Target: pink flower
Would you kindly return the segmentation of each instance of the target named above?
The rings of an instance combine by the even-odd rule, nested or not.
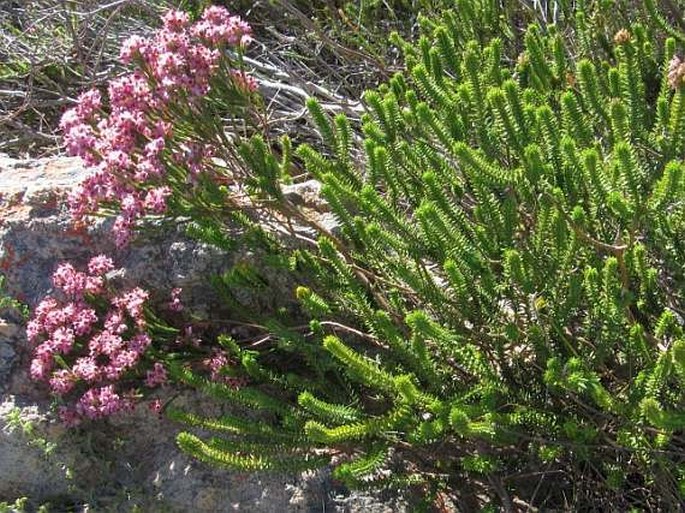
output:
[[[125,315],[120,306],[118,302],[113,304],[119,309],[115,310],[111,310],[107,315],[104,325],[106,332],[115,334],[120,335],[125,332],[128,328],[125,319]]]
[[[166,210],[167,206],[166,200],[172,193],[171,189],[167,186],[164,186],[152,189],[147,192],[145,199],[143,203],[146,210],[158,214],[162,213]]]
[[[26,333],[28,341],[32,343],[36,341],[39,335],[44,332],[44,328],[41,322],[35,319],[27,323]]]
[[[96,89],[92,89],[81,94],[78,99],[78,105],[76,108],[78,114],[82,120],[86,120],[92,118],[95,113],[101,109],[102,105],[100,92]]]
[[[122,350],[115,353],[111,356],[111,365],[117,368],[122,369],[129,369],[133,367],[138,363],[139,359],[139,355],[136,351],[130,350]]]
[[[30,370],[30,375],[33,380],[38,381],[45,381],[49,376],[50,372],[52,369],[53,361],[47,352],[43,352],[41,356],[38,356],[31,361]]]
[[[137,56],[141,54],[141,53],[147,45],[147,40],[137,35],[133,35],[124,41],[121,48],[119,59],[123,64],[128,64]]]
[[[58,308],[50,312],[45,316],[44,323],[44,327],[46,331],[51,332],[57,328],[66,324],[70,322],[72,313],[68,305],[64,308]]]
[[[121,208],[123,215],[132,219],[138,216],[143,210],[143,206],[142,202],[139,197],[137,193],[129,193],[124,196],[121,201]]]
[[[108,89],[108,93],[112,107],[114,111],[114,116],[110,121],[110,125],[116,125],[117,115],[125,114],[128,109],[128,116],[139,112],[143,112],[147,110],[147,106],[152,99],[152,93],[148,82],[141,72],[135,72],[110,81]]]
[[[90,274],[95,276],[99,276],[103,275],[112,270],[113,270],[114,266],[113,262],[111,258],[104,255],[99,255],[90,259],[88,266],[88,270]]]
[[[124,346],[124,340],[117,334],[107,331],[103,331],[92,338],[89,343],[88,347],[90,351],[90,356],[95,357],[100,354],[110,356],[121,350]]]
[[[251,27],[238,16],[231,16],[225,8],[217,6],[212,6],[205,9],[201,21],[195,24],[192,30],[194,34],[209,41],[212,44],[217,45],[224,44],[235,45],[240,44],[243,37],[251,33]]]
[[[98,276],[95,277],[91,276],[87,276],[85,282],[84,291],[89,294],[97,295],[101,292],[104,285],[104,281],[102,277]]]
[[[122,367],[112,364],[105,366],[102,370],[103,374],[106,379],[114,381],[119,380],[123,375],[126,369]]]
[[[77,359],[71,370],[75,376],[88,382],[96,382],[100,377],[101,371],[94,357],[82,357]]]
[[[139,159],[137,168],[134,177],[135,178],[140,181],[145,181],[149,178],[154,178],[163,177],[165,170],[158,156],[147,154]]]
[[[86,215],[97,207],[97,201],[92,193],[86,185],[89,180],[87,178],[83,183],[70,192],[68,196],[67,201],[71,215],[74,220],[81,220]]]
[[[130,240],[132,233],[133,221],[129,218],[127,216],[119,215],[115,220],[112,230],[114,237],[116,246],[120,248],[126,246]]]
[[[202,19],[216,25],[220,25],[228,22],[230,18],[230,14],[224,7],[218,6],[209,6],[203,11]]]
[[[185,61],[179,54],[168,51],[161,54],[157,59],[155,71],[157,79],[165,85],[173,85],[182,83],[183,79],[183,69],[185,65]]]
[[[164,25],[165,29],[176,32],[180,31],[184,29],[188,26],[189,22],[189,18],[188,14],[182,11],[178,10],[169,10],[162,18]]]
[[[86,306],[80,306],[72,317],[72,326],[76,335],[79,336],[87,335],[91,330],[94,324],[97,322],[98,318],[95,310]]]
[[[150,158],[151,157],[155,157],[159,156],[164,149],[166,144],[164,137],[157,137],[145,145],[144,152],[146,157]]]
[[[84,122],[78,112],[78,108],[73,108],[64,112],[61,118],[59,126],[62,131],[67,132],[72,128]]]
[[[184,305],[181,301],[180,296],[183,289],[179,287],[172,289],[170,296],[171,296],[171,300],[168,306],[171,311],[178,312],[182,311],[184,309]]]
[[[70,263],[60,263],[53,276],[57,296],[44,298],[38,305],[27,327],[27,334],[32,342],[42,341],[34,351],[30,369],[32,379],[48,383],[52,392],[68,400],[79,381],[100,386],[90,390],[79,399],[75,408],[66,407],[60,410],[60,416],[67,425],[74,425],[84,418],[95,419],[117,412],[134,408],[135,394],[133,389],[121,396],[115,388],[120,385],[117,381],[138,365],[152,341],[149,335],[143,331],[145,320],[143,310],[149,294],[141,288],[127,289],[116,296],[107,285],[105,274],[114,268],[112,260],[102,254],[89,260],[87,273],[79,271]],[[146,376],[145,383],[157,386],[166,382],[166,369],[158,362]]]
[[[68,328],[60,327],[55,330],[52,335],[53,347],[60,353],[64,354],[68,354],[71,350],[73,346],[75,338],[74,331]]]
[[[256,79],[242,71],[236,70],[232,70],[231,75],[237,87],[243,91],[251,93],[256,91],[258,87],[258,84]]]
[[[52,277],[53,284],[58,288],[63,290],[66,293],[75,296],[82,294],[86,286],[86,274],[79,272],[78,273],[70,263],[63,263],[58,266]]]
[[[167,372],[162,363],[156,362],[153,367],[153,369],[147,371],[145,383],[147,387],[153,388],[157,386],[166,384],[168,380]]]
[[[92,127],[83,123],[79,123],[69,127],[64,138],[68,153],[72,156],[79,156],[84,157],[94,151],[96,143],[96,135]]]
[[[125,407],[125,403],[121,398],[114,390],[112,386],[108,385],[103,387],[90,389],[81,397],[76,406],[76,412],[80,415],[90,419],[96,419],[116,413]]]
[[[81,156],[89,166],[97,167],[97,176],[89,178],[69,196],[69,205],[74,219],[82,219],[105,204],[121,210],[112,228],[115,243],[120,247],[129,243],[137,220],[149,213],[161,214],[166,210],[168,197],[171,193],[162,180],[165,174],[162,153],[167,147],[189,149],[189,154],[176,150],[169,152],[186,165],[189,176],[188,184],[195,184],[196,175],[209,169],[209,160],[213,153],[211,145],[198,145],[185,135],[174,133],[172,117],[178,106],[195,108],[211,90],[211,82],[222,68],[223,48],[227,45],[246,45],[251,39],[251,27],[238,16],[232,16],[224,7],[209,7],[204,12],[201,20],[191,26],[188,14],[173,9],[164,15],[162,28],[151,38],[132,36],[123,42],[120,55],[121,62],[135,64],[136,70],[110,81],[107,89],[109,114],[102,112],[102,99],[99,91],[93,89],[79,96],[77,107],[66,112],[60,121],[69,153]],[[237,72],[234,77],[235,83],[247,93],[257,88],[256,80],[242,72]],[[97,289],[96,282],[91,282],[91,294]]]
[[[58,302],[52,297],[47,297],[42,300],[37,306],[34,313],[35,319],[39,322],[43,322],[48,314],[59,307]]]
[[[112,150],[107,153],[104,160],[109,172],[122,173],[132,169],[133,163],[130,157],[126,152],[119,150]]]
[[[55,371],[49,381],[50,387],[53,392],[59,395],[65,395],[73,389],[76,381],[76,376],[70,371],[62,368],[61,370]]]
[[[152,343],[152,339],[146,333],[140,333],[135,336],[129,341],[129,348],[133,351],[137,352],[138,354],[142,354],[150,345]]]
[[[136,322],[140,326],[144,325],[143,310],[144,305],[149,296],[148,292],[138,287],[130,290],[122,296],[115,298],[112,302],[116,307],[126,309],[129,314]]]
[[[47,339],[40,345],[34,350],[35,359],[37,359],[52,365],[55,352],[54,344],[51,339]]]
[[[157,398],[149,402],[148,407],[151,412],[156,414],[160,414],[162,409],[162,404],[160,399],[158,398]]]
[[[229,364],[229,361],[225,352],[219,349],[215,348],[212,355],[208,358],[203,361],[204,365],[210,370],[211,374],[211,378],[214,380],[218,380],[222,377],[221,374],[221,370]]]

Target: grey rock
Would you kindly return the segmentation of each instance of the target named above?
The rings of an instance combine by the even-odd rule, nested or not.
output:
[[[289,200],[294,204],[300,206],[308,206],[322,212],[327,209],[325,202],[321,196],[321,183],[316,180],[312,179],[299,183],[286,185],[282,187],[282,192],[285,198]]]
[[[5,395],[0,403],[0,461],[0,470],[3,476],[0,486],[0,501],[5,500],[9,501],[22,496],[27,496],[43,498],[60,496],[69,492],[63,468],[56,461],[47,459],[45,444],[40,443],[49,430],[45,430],[42,438],[34,432],[45,418],[40,406],[29,401],[10,395]],[[56,435],[53,430],[52,435]]]
[[[336,489],[328,471],[282,476],[234,473],[201,464],[180,453],[174,442],[178,427],[142,408],[132,414],[93,423],[81,428],[67,430],[55,419],[46,390],[29,380],[27,372],[31,349],[16,319],[0,319],[0,503],[28,495],[34,505],[50,501],[54,511],[130,512],[134,506],[145,512],[188,512],[207,513],[242,511],[258,513],[304,512],[365,512],[406,511],[401,498],[345,493]],[[0,155],[0,272],[7,277],[7,291],[32,307],[51,290],[51,273],[62,259],[82,264],[98,252],[112,255],[124,271],[114,274],[113,279],[138,284],[151,290],[168,291],[174,287],[183,287],[183,299],[197,312],[209,314],[222,305],[208,285],[207,275],[220,273],[238,262],[257,263],[258,255],[238,251],[227,254],[189,239],[173,224],[162,226],[122,251],[115,249],[107,235],[109,224],[106,220],[85,229],[72,227],[65,201],[66,194],[88,173],[77,159],[62,158],[19,162]],[[291,296],[293,284],[280,275],[272,277],[279,290],[265,298],[252,296],[246,292],[238,300],[255,309],[270,309]],[[208,415],[220,407],[188,392],[174,399],[175,405],[190,405]],[[304,205],[313,202],[318,190],[312,182],[289,192],[300,196]]]
[[[0,392],[2,392],[5,384],[8,380],[16,358],[16,352],[15,348],[20,336],[20,326],[0,317]]]
[[[319,216],[319,223],[322,228],[336,236],[341,236],[341,227],[339,222],[337,218],[331,213],[324,213]]]

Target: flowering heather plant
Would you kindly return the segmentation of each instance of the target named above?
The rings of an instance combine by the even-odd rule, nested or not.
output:
[[[69,198],[70,210],[77,221],[108,206],[118,212],[112,231],[117,245],[124,246],[129,242],[135,222],[146,216],[164,214],[171,196],[180,204],[194,201],[194,190],[204,173],[220,181],[232,157],[221,120],[238,113],[242,119],[258,84],[241,67],[241,53],[251,39],[251,27],[239,17],[230,15],[223,7],[208,7],[198,21],[192,24],[187,14],[179,11],[170,11],[163,17],[163,27],[150,38],[134,36],[123,43],[120,56],[121,63],[134,67],[131,72],[109,82],[107,102],[98,90],[91,90],[79,96],[77,106],[65,113],[61,121],[67,150],[72,155],[80,156],[94,171]]]
[[[149,370],[145,371],[148,349],[152,342],[144,312],[149,296],[149,292],[137,287],[116,293],[106,280],[106,274],[114,268],[111,258],[101,255],[91,259],[86,272],[78,271],[69,263],[60,264],[53,275],[53,283],[58,292],[40,302],[27,326],[27,337],[36,346],[29,374],[34,380],[47,383],[52,393],[62,398],[66,404],[60,408],[60,417],[69,424],[77,424],[83,419],[99,419],[133,407],[140,394],[132,378],[144,376],[145,385],[152,388],[165,384],[167,380],[166,370],[162,362],[155,362]]]
[[[246,385],[246,377],[233,375],[236,364],[223,350],[203,343],[203,336],[189,324],[180,329],[169,325],[154,312],[149,292],[139,287],[117,290],[107,278],[107,273],[114,270],[113,260],[103,254],[91,258],[85,271],[78,270],[70,263],[61,263],[51,277],[56,291],[42,300],[35,309],[27,325],[27,337],[34,346],[29,375],[33,380],[47,384],[51,393],[60,400],[59,417],[69,426],[79,425],[83,420],[95,420],[122,412],[132,411],[141,400],[149,396],[152,390],[172,382],[169,367],[179,364],[193,368],[211,382],[225,384],[236,390]],[[181,298],[182,289],[178,287],[170,291],[164,311],[174,315],[179,323],[186,321],[180,314],[186,310]],[[147,405],[154,412],[161,412],[161,400],[150,396]]]
[[[250,110],[256,99],[257,81],[242,68],[242,53],[251,40],[251,26],[221,7],[208,7],[195,23],[185,12],[171,10],[163,17],[163,26],[150,38],[132,36],[123,43],[119,60],[132,71],[110,81],[106,96],[95,88],[80,95],[76,106],[63,115],[61,124],[68,153],[81,157],[94,172],[70,195],[69,204],[73,218],[80,222],[90,215],[116,213],[112,237],[119,248],[130,242],[136,223],[149,216],[185,215],[195,220],[209,204],[203,196],[214,188],[231,180],[236,156],[225,130],[233,117],[249,124]],[[96,419],[133,408],[143,385],[152,389],[168,382],[167,364],[177,359],[189,364],[199,356],[199,368],[211,379],[239,388],[245,380],[222,372],[233,364],[214,348],[203,348],[190,327],[165,348],[152,349],[152,330],[143,311],[148,309],[149,293],[137,287],[117,295],[107,285],[104,275],[112,269],[112,261],[104,255],[92,259],[86,272],[77,271],[70,263],[60,264],[52,279],[61,296],[45,298],[38,306],[28,327],[28,337],[36,346],[31,368],[31,378],[48,384],[52,392],[71,405],[61,407],[60,415],[68,424],[76,424],[85,419]],[[180,288],[173,288],[165,310],[177,314],[184,310]],[[150,408],[159,412],[161,402],[154,400]],[[166,334],[179,332],[173,327]]]

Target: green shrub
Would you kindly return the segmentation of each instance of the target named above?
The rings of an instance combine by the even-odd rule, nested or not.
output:
[[[685,67],[675,58],[676,40],[667,39],[662,52],[638,24],[616,33],[610,60],[601,62],[590,53],[570,54],[555,32],[531,26],[525,34],[525,50],[515,67],[502,63],[500,39],[464,43],[448,27],[438,24],[416,47],[405,45],[409,71],[365,95],[363,165],[358,163],[352,131],[344,115],[329,120],[314,100],[308,106],[327,146],[324,154],[305,144],[295,151],[308,172],[322,183],[322,193],[340,226],[329,231],[281,195],[277,182],[283,170],[258,139],[244,145],[241,154],[259,178],[257,188],[277,203],[276,209],[318,231],[316,244],[290,254],[292,270],[305,270],[312,280],[296,294],[311,320],[307,328],[281,320],[270,323],[270,342],[251,349],[223,340],[255,385],[238,390],[203,381],[187,370],[176,369],[177,376],[221,398],[263,412],[265,421],[259,425],[237,415],[214,419],[172,410],[172,417],[222,434],[207,440],[185,431],[178,437],[180,447],[202,460],[244,470],[302,469],[334,462],[334,475],[352,487],[419,485],[426,493],[442,489],[487,497],[509,509],[522,500],[536,507],[605,505],[620,509],[650,505],[673,510],[682,501],[685,356],[683,317],[685,189],[682,158],[685,147]]]

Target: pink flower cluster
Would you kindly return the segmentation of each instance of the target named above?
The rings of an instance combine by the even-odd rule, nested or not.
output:
[[[79,96],[77,106],[64,114],[61,123],[66,147],[70,154],[80,156],[94,171],[69,198],[70,207],[75,220],[97,211],[101,205],[115,206],[119,211],[113,227],[115,241],[120,246],[127,245],[136,221],[146,215],[164,213],[172,191],[165,183],[165,158],[170,157],[175,165],[184,164],[192,177],[203,170],[212,154],[211,145],[200,145],[176,140],[173,125],[179,106],[187,107],[201,102],[210,90],[212,79],[223,80],[219,73],[226,46],[242,46],[250,41],[251,27],[238,16],[231,16],[223,7],[208,7],[198,22],[191,24],[188,15],[180,11],[170,11],[163,17],[164,25],[151,39],[134,36],[122,44],[120,58],[123,63],[136,65],[134,71],[111,81],[108,88],[109,113],[104,112],[101,94],[94,89]],[[241,71],[232,70],[229,77],[238,89],[248,93],[256,89],[256,80]]]
[[[174,312],[179,312],[183,311],[184,307],[180,297],[183,289],[179,287],[172,289],[170,296],[171,296],[171,300],[168,305],[169,309]]]
[[[216,6],[210,6],[204,12],[201,21],[196,24],[192,29],[192,33],[208,41],[214,45],[228,44],[229,45],[245,45],[252,41],[251,36],[251,27],[238,16],[231,16],[224,8]]]
[[[214,348],[212,354],[202,362],[205,368],[210,371],[210,378],[214,381],[223,383],[237,389],[245,386],[249,383],[249,379],[246,377],[235,377],[229,376],[224,373],[224,370],[232,364],[225,352],[217,348]]]
[[[245,92],[250,93],[254,92],[258,89],[258,84],[255,78],[247,74],[243,71],[239,70],[232,70],[231,75],[237,87]]]
[[[96,419],[134,407],[135,390],[131,389],[122,394],[115,388],[123,377],[135,372],[152,340],[146,332],[146,322],[143,311],[149,294],[139,287],[117,294],[111,291],[105,275],[114,268],[112,260],[101,254],[91,259],[86,272],[78,271],[69,263],[60,264],[53,275],[53,284],[60,294],[47,297],[40,302],[27,326],[28,340],[36,345],[29,375],[35,380],[46,382],[53,393],[67,400],[67,394],[76,401],[73,407],[63,406],[60,411],[61,419],[70,424],[75,424],[84,418]],[[156,363],[147,374],[146,384],[152,387],[164,384],[167,380],[166,371],[161,363]]]

